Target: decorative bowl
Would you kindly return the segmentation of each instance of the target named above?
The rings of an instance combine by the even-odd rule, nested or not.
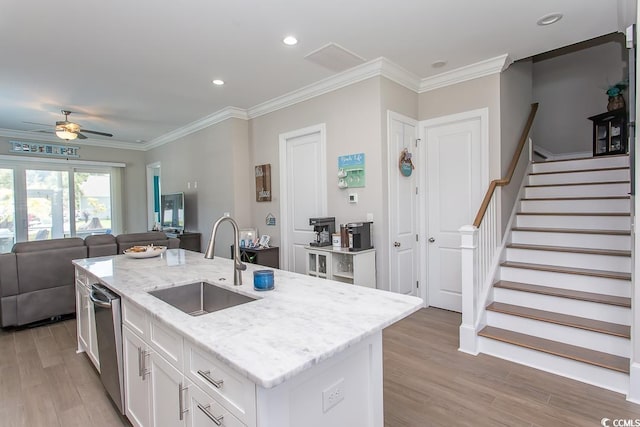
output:
[[[130,257],[139,259],[144,258],[150,258],[158,256],[162,254],[166,251],[167,247],[165,246],[156,246],[150,245],[148,246],[134,246],[130,248],[123,251],[124,254]]]

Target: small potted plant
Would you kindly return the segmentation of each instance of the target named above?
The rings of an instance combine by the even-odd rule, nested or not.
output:
[[[612,86],[607,89],[606,93],[608,96],[608,100],[607,111],[611,111],[625,108],[625,100],[623,96],[623,90],[627,87],[628,83],[625,81],[621,81]]]

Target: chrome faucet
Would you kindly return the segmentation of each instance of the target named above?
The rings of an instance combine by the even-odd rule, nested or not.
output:
[[[216,233],[219,226],[222,222],[229,221],[233,227],[234,237],[234,285],[238,286],[242,285],[242,280],[241,271],[246,270],[247,266],[240,261],[239,238],[239,228],[237,222],[229,216],[223,216],[214,223],[210,240],[204,257],[208,259],[214,259],[214,250]]]

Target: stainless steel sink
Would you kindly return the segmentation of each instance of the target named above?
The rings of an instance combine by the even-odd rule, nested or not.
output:
[[[153,296],[171,305],[192,316],[197,316],[221,310],[256,300],[255,299],[244,295],[233,292],[206,282],[197,282],[195,283],[148,292]]]

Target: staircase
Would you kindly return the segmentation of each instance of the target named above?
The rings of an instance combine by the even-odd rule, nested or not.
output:
[[[536,163],[532,167],[514,222],[509,241],[493,287],[493,301],[486,308],[486,326],[479,333],[479,350],[483,352],[623,393],[629,390],[629,373],[631,309],[631,261],[629,157],[624,155],[606,157]]]

